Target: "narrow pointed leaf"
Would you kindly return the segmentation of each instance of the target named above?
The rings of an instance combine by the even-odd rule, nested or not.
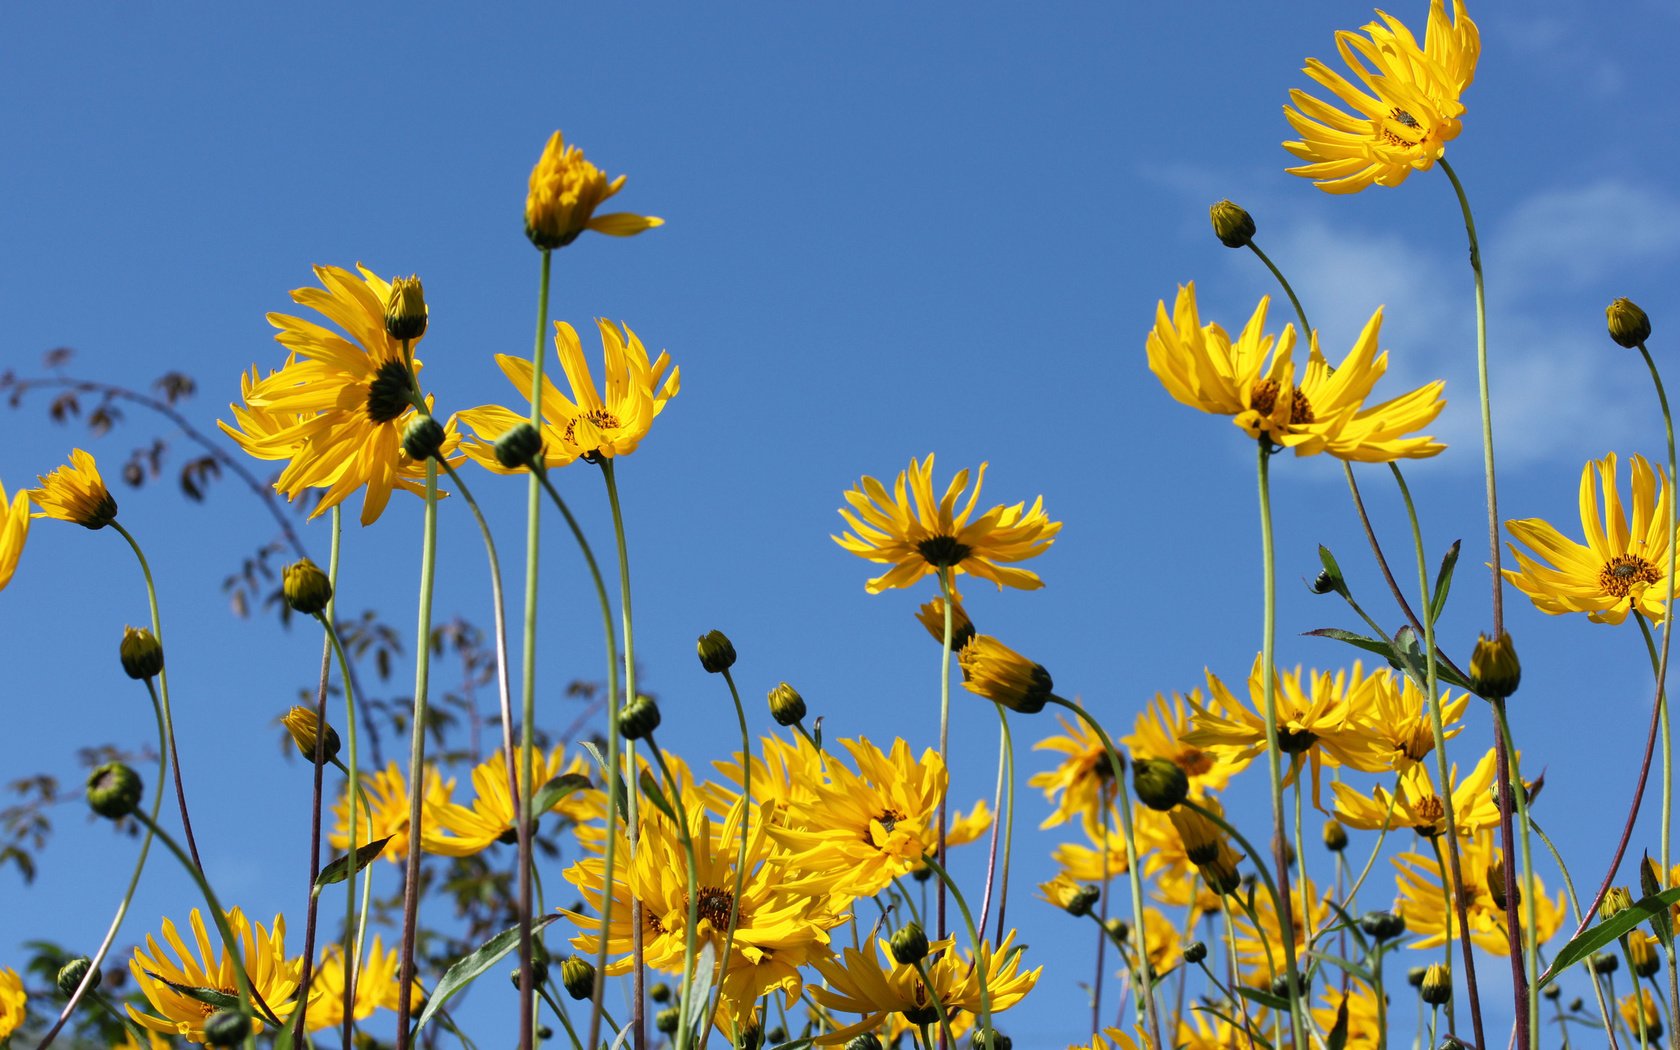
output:
[[[231,994],[215,988],[185,985],[171,981],[147,969],[147,975],[178,993],[217,1009],[239,1010],[240,1006],[240,997],[236,994]]]
[[[324,867],[318,875],[314,884],[316,888],[341,882],[347,877],[349,868],[349,855],[338,856]],[[360,845],[356,851],[356,867],[358,871],[364,869],[379,856],[390,840],[389,836]]]
[[[452,996],[464,988],[518,947],[520,932],[517,924],[491,938],[476,950],[452,964],[444,974],[427,1000],[413,1031],[415,1036]],[[556,913],[536,919],[532,924],[533,934],[562,917]]]
[[[1305,636],[1322,637],[1342,641],[1355,647],[1379,656],[1391,664],[1396,662],[1395,647],[1386,641],[1371,638],[1339,628],[1322,628],[1305,632]]]
[[[584,749],[591,755],[600,771],[604,783],[609,775],[617,775],[610,772],[606,761],[597,747],[591,742],[586,740],[581,742]],[[622,777],[618,775],[618,816],[628,824],[627,795]]]
[[[1450,588],[1452,577],[1460,551],[1461,541],[1455,540],[1444,557],[1436,579],[1429,607],[1429,624],[1435,624],[1443,612]]]
[[[1653,932],[1665,949],[1673,945],[1674,935],[1671,913],[1668,909],[1660,909],[1651,916],[1651,925]],[[1647,897],[1661,892],[1662,887],[1654,867],[1647,852],[1642,858],[1640,866],[1640,882],[1642,891]]]
[[[658,810],[668,818],[675,821],[676,817],[672,807],[663,794],[659,783],[650,770],[644,769],[641,774],[639,782],[642,793]]]
[[[691,1032],[697,1031],[705,1016],[716,963],[716,948],[708,941],[697,954],[694,973],[687,996],[681,1006],[680,1025]]]
[[[577,773],[567,773],[550,780],[541,787],[533,797],[532,810],[539,816],[548,812],[565,797],[575,792],[591,787],[591,782],[588,777]]]
[[[1628,908],[1584,931],[1565,945],[1557,954],[1551,965],[1535,984],[1537,990],[1542,989],[1570,966],[1582,961],[1600,948],[1652,918],[1657,912],[1665,910],[1680,900],[1680,887],[1673,887],[1653,896],[1644,897]]]

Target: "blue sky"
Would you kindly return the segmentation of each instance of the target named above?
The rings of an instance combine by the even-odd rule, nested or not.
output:
[[[637,588],[637,648],[685,758],[698,765],[730,748],[726,695],[694,664],[693,637],[716,626],[733,637],[749,702],[783,678],[796,684],[832,734],[934,740],[937,662],[910,614],[932,591],[866,596],[871,567],[834,547],[841,491],[936,451],[941,474],[989,460],[988,503],[1043,497],[1064,533],[1034,566],[1048,586],[1032,594],[964,588],[983,627],[1040,661],[1119,732],[1154,693],[1244,674],[1258,645],[1259,569],[1250,448],[1229,424],[1172,403],[1146,369],[1142,344],[1156,301],[1195,278],[1206,317],[1236,328],[1270,285],[1256,262],[1213,241],[1205,207],[1228,195],[1256,214],[1260,242],[1297,285],[1334,359],[1382,304],[1393,391],[1445,376],[1447,455],[1409,470],[1433,557],[1460,536],[1466,549],[1444,637],[1459,655],[1487,621],[1471,288],[1456,205],[1438,172],[1343,200],[1284,173],[1282,106],[1307,54],[1333,59],[1332,32],[1369,19],[1360,4],[1271,5],[735,5],[230,8],[213,4],[9,6],[0,15],[5,180],[0,222],[5,367],[30,376],[48,348],[75,347],[71,373],[139,387],[174,369],[200,383],[186,414],[206,431],[237,395],[240,370],[281,361],[266,320],[320,262],[423,275],[432,309],[425,378],[446,411],[513,398],[491,355],[530,350],[538,260],[520,230],[526,173],[554,127],[628,185],[616,203],[669,221],[632,242],[590,236],[556,256],[553,317],[623,319],[683,368],[683,390],[621,472]],[[1573,533],[1579,467],[1607,451],[1662,456],[1660,424],[1642,365],[1603,336],[1602,307],[1619,294],[1644,304],[1665,357],[1680,231],[1673,167],[1675,10],[1643,2],[1592,18],[1570,3],[1476,6],[1484,50],[1452,161],[1466,182],[1484,239],[1504,516],[1546,518]],[[184,763],[210,871],[225,898],[259,915],[298,913],[306,776],[276,752],[273,721],[314,673],[318,639],[227,616],[220,580],[273,531],[262,508],[229,481],[191,508],[165,482],[117,496],[159,574]],[[114,658],[121,627],[145,616],[139,577],[118,537],[39,521],[0,611],[8,667],[6,780],[45,769],[74,780],[78,745],[145,742],[151,716]],[[1595,881],[1620,819],[1651,687],[1637,632],[1544,617],[1510,592],[1507,619],[1524,656],[1524,687],[1511,708],[1528,762],[1548,773],[1542,815],[1583,883]],[[1384,606],[1333,462],[1279,460],[1280,662],[1335,667],[1351,654],[1298,632],[1350,618],[1289,584],[1316,571],[1315,545],[1335,548],[1363,600]],[[2,964],[30,937],[96,941],[132,851],[68,807],[34,886],[0,871]],[[341,595],[407,625],[414,595],[420,502],[401,496],[373,529],[349,529]],[[1047,978],[1007,1029],[1028,1046],[1087,1038],[1079,1006],[1088,957],[1057,915],[1022,920]],[[556,521],[544,563],[542,680],[551,687],[600,667],[594,609]],[[131,448],[162,429],[139,413],[106,439],[48,423],[41,397],[3,415],[0,480],[23,486],[83,444],[114,472]],[[469,518],[447,506],[437,613],[489,621],[482,553]],[[965,800],[991,793],[991,715],[958,706],[953,792]],[[524,487],[471,474],[517,580]],[[192,906],[188,883],[159,863],[144,883],[127,935]],[[601,549],[611,542],[598,483],[584,473],[560,479]],[[1409,549],[1385,471],[1368,470],[1367,490],[1396,560]],[[1052,836],[1024,833],[1017,885],[1048,876]],[[1458,755],[1469,765],[1489,736],[1479,711]],[[1421,30],[1426,6],[1411,0],[1391,12]],[[483,1015],[484,1039],[500,1038],[501,1011]],[[552,729],[575,712],[551,693]]]

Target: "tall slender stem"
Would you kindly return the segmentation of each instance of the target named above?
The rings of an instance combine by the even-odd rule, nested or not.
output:
[[[947,789],[940,798],[937,847],[940,860],[946,859],[951,767],[949,761],[950,662],[953,645],[955,596],[950,567],[941,565],[937,572],[944,605],[944,618],[940,667],[939,757],[947,775]],[[942,879],[937,888],[937,938],[945,938],[947,931],[947,889]]]
[[[742,742],[742,816],[727,932],[710,1009],[705,1016],[715,1017],[730,966],[740,915],[740,900],[747,862],[749,837],[753,812],[752,797],[752,766],[750,734],[740,695],[729,669],[725,668],[722,673],[729,688],[737,716]],[[701,1036],[700,1050],[705,1050],[714,1025],[706,1025]]]
[[[1638,347],[1650,373],[1659,402],[1665,430],[1668,464],[1665,534],[1668,540],[1666,575],[1665,608],[1669,613],[1664,616],[1659,657],[1655,671],[1656,677],[1657,704],[1662,713],[1662,751],[1663,773],[1660,837],[1660,864],[1665,876],[1669,869],[1673,780],[1671,731],[1666,703],[1666,672],[1670,656],[1672,635],[1672,617],[1676,588],[1676,511],[1673,490],[1677,475],[1676,446],[1672,415],[1663,383],[1653,358],[1642,341]]]

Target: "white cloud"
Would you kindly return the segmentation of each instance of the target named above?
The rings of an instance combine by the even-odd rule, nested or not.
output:
[[[1582,187],[1547,191],[1531,196],[1512,209],[1489,242],[1486,253],[1488,267],[1499,265],[1502,281],[1521,294],[1545,293],[1557,286],[1601,281],[1621,268],[1673,258],[1680,243],[1680,199],[1668,191],[1607,178]]]

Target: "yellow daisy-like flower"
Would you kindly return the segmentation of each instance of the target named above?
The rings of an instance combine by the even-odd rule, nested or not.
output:
[[[1198,708],[1208,709],[1210,703],[1198,688],[1186,696],[1174,691],[1169,699],[1159,692],[1147,709],[1136,717],[1133,734],[1121,739],[1133,760],[1160,759],[1170,761],[1183,770],[1190,782],[1191,796],[1199,799],[1224,788],[1232,777],[1247,767],[1249,760],[1215,755],[1185,741],[1183,736],[1192,730],[1192,712]]]
[[[587,229],[614,236],[631,236],[662,225],[664,219],[627,213],[616,213],[594,216],[595,208],[622,189],[627,177],[623,175],[609,181],[602,171],[586,160],[580,147],[565,145],[562,132],[555,130],[530,175],[525,217],[527,235],[536,246],[545,250],[566,246]]]
[[[391,863],[404,863],[406,856],[410,823],[410,803],[405,771],[393,759],[384,771],[360,775],[368,800],[367,806],[358,803],[358,845],[385,838],[391,839],[380,853],[382,857]],[[427,765],[422,817],[429,831],[433,813],[449,803],[455,780],[444,781],[434,767]],[[348,796],[344,794],[334,806],[335,824],[329,836],[330,845],[341,851],[348,851]],[[371,830],[366,824],[371,819]]]
[[[812,805],[816,800],[816,785],[821,783],[824,769],[823,754],[802,736],[787,741],[775,736],[761,737],[762,757],[750,758],[752,801],[755,807],[767,802],[776,803],[769,819],[778,823],[785,823],[782,813],[787,808],[796,804]],[[742,753],[736,752],[732,759],[713,761],[713,767],[729,782],[723,785],[709,780],[695,789],[715,815],[723,815],[741,799],[744,782]]]
[[[364,954],[356,983],[353,1017],[356,1021],[364,1020],[380,1008],[398,1010],[400,995],[398,973],[400,960],[398,948],[384,951],[381,937],[376,934],[369,949]],[[308,1001],[308,1029],[312,1031],[340,1027],[344,1013],[345,973],[342,945],[331,945],[324,950],[313,976]],[[420,986],[416,980],[411,986],[410,1007],[417,1008],[423,998]]]
[[[1049,737],[1034,744],[1033,749],[1057,752],[1065,756],[1054,769],[1034,774],[1028,780],[1029,786],[1041,788],[1055,807],[1041,823],[1040,828],[1056,827],[1076,817],[1093,826],[1113,797],[1114,783],[1110,760],[1099,736],[1084,720],[1071,721],[1058,713],[1057,718],[1063,729],[1063,734]]]
[[[808,989],[818,1006],[835,1012],[863,1014],[858,1022],[816,1038],[815,1045],[845,1044],[852,1036],[877,1028],[895,1014],[903,1014],[914,1024],[937,1024],[936,997],[949,1017],[960,1012],[972,1014],[980,1010],[980,971],[984,969],[992,1014],[1002,1013],[1020,1002],[1035,984],[1043,968],[1020,972],[1021,952],[1012,951],[1013,930],[995,948],[990,941],[981,941],[979,965],[953,950],[951,937],[931,944],[924,962],[932,987],[932,995],[912,965],[894,963],[887,939],[878,939],[879,954],[847,947],[840,956],[816,960],[814,964],[828,986]]]
[[[1446,833],[1445,808],[1426,763],[1414,763],[1400,775],[1397,792],[1393,796],[1380,785],[1373,787],[1370,795],[1361,794],[1351,785],[1340,782],[1334,784],[1336,818],[1348,826],[1364,830],[1409,827],[1426,838],[1434,838]],[[1496,769],[1497,752],[1490,749],[1465,779],[1458,779],[1456,762],[1452,767],[1454,822],[1460,836],[1468,836],[1498,825],[1498,807],[1492,790]]]
[[[1618,1012],[1630,1030],[1641,1038],[1641,1046],[1660,1043],[1660,1036],[1656,1034],[1661,1032],[1665,1016],[1662,1005],[1658,1003],[1648,988],[1642,988],[1618,999]]]
[[[1495,900],[1503,897],[1503,853],[1493,842],[1492,831],[1484,831],[1460,845],[1460,862],[1466,885],[1462,892],[1472,943],[1491,954],[1507,956],[1510,950],[1505,911]],[[1420,937],[1409,946],[1421,950],[1459,939],[1456,912],[1448,912],[1442,886],[1443,866],[1450,881],[1451,868],[1432,854],[1407,853],[1394,858],[1399,896],[1396,909],[1404,916],[1407,929]],[[1548,899],[1543,882],[1534,876],[1526,886],[1518,873],[1518,888],[1524,899],[1535,901],[1538,942],[1543,944],[1557,933],[1566,917],[1563,894]],[[1518,908],[1519,917],[1525,913],[1526,905]]]
[[[1444,155],[1445,145],[1459,134],[1464,107],[1459,98],[1473,80],[1479,49],[1479,33],[1460,0],[1455,0],[1450,21],[1443,0],[1432,0],[1422,48],[1406,25],[1379,11],[1381,22],[1365,25],[1364,36],[1348,30],[1336,33],[1337,52],[1363,86],[1363,90],[1316,58],[1309,58],[1303,72],[1339,99],[1346,111],[1298,89],[1290,90],[1293,107],[1285,106],[1285,116],[1302,139],[1283,143],[1285,149],[1307,163],[1286,171],[1312,179],[1320,189],[1333,193],[1355,193],[1371,185],[1396,186],[1414,170],[1427,170]]]
[[[216,1008],[173,990],[163,980],[194,988],[210,988],[232,996],[238,992],[234,960],[225,947],[211,937],[197,908],[189,916],[197,953],[190,949],[167,917],[162,922],[162,936],[174,953],[172,959],[148,933],[145,948],[137,947],[128,967],[157,1016],[141,1012],[130,1004],[128,1015],[144,1028],[168,1036],[176,1036],[207,1045],[203,1025]],[[275,916],[272,935],[260,924],[251,924],[237,907],[225,913],[230,930],[240,946],[240,954],[254,990],[282,1022],[291,1016],[301,974],[302,958],[286,959],[284,947],[284,917]],[[253,1032],[261,1033],[264,1023],[253,1018]]]
[[[1052,858],[1070,878],[1083,882],[1104,883],[1128,872],[1128,858],[1124,836],[1112,829],[1104,839],[1101,827],[1083,821],[1080,825],[1092,845],[1069,842],[1058,844],[1052,852]]]
[[[1336,1026],[1341,1007],[1346,1006],[1346,1039],[1343,1045],[1347,1050],[1375,1050],[1384,1045],[1385,1033],[1381,1025],[1382,1019],[1375,994],[1362,982],[1354,981],[1346,992],[1338,988],[1326,988],[1320,997],[1323,1005],[1312,1009],[1312,1017],[1326,1034]]]
[[[138,1041],[133,1031],[124,1025],[124,1036],[122,1041],[116,1045],[115,1050],[171,1050],[173,1045],[170,1040],[148,1029],[144,1032],[146,1039],[144,1046]]]
[[[344,335],[302,318],[271,312],[267,320],[279,330],[276,339],[292,353],[285,367],[252,384],[241,378],[246,411],[233,407],[236,420],[257,429],[240,431],[225,423],[220,424],[249,454],[262,459],[291,460],[274,486],[291,500],[309,488],[326,489],[311,517],[316,517],[365,486],[361,523],[368,526],[381,515],[394,489],[423,494],[424,462],[411,459],[402,448],[402,431],[413,416],[419,360],[404,355],[403,343],[387,334],[384,320],[392,285],[360,265],[360,276],[334,266],[317,266],[314,271],[324,287],[295,289],[291,294],[295,302],[316,310],[338,326]],[[450,457],[460,439],[453,420],[447,422],[440,456]]]
[[[1507,544],[1520,568],[1504,570],[1504,577],[1549,615],[1584,611],[1594,623],[1620,624],[1632,610],[1655,622],[1664,618],[1669,549],[1666,527],[1673,495],[1664,472],[1637,455],[1630,457],[1632,507],[1625,515],[1617,483],[1617,456],[1612,453],[1583,467],[1579,493],[1580,513],[1586,544],[1576,543],[1541,519],[1507,520],[1506,530],[1529,551]]]
[[[15,970],[8,968],[0,968],[0,1040],[4,1040],[21,1026],[27,1015],[27,994],[21,979]]]
[[[32,517],[45,517],[75,523],[93,530],[102,528],[114,521],[117,515],[117,504],[103,482],[94,459],[89,453],[77,448],[72,451],[69,465],[60,467],[47,475],[38,477],[39,486],[27,494],[39,508]]]
[[[427,826],[422,841],[424,851],[442,856],[461,857],[478,853],[496,841],[513,842],[518,832],[514,826],[515,807],[508,776],[508,766],[500,749],[473,769],[471,779],[476,794],[470,807],[447,801],[427,807],[424,819]],[[539,750],[534,754],[533,777],[537,789],[565,773],[588,777],[589,767],[581,755],[566,761],[564,745],[558,745],[545,757]],[[558,801],[551,811],[561,813],[574,823],[590,820],[601,812],[582,791],[575,791]],[[514,764],[517,776],[519,759],[516,755]]]
[[[1425,757],[1435,748],[1427,697],[1411,678],[1383,668],[1366,678],[1350,697],[1350,703],[1362,716],[1367,733],[1380,749],[1386,751],[1392,769],[1405,770]],[[1462,716],[1469,700],[1469,693],[1460,693],[1455,700],[1449,691],[1442,691],[1443,738],[1451,740],[1463,731]]]
[[[1183,404],[1209,414],[1228,415],[1249,437],[1292,449],[1301,456],[1324,452],[1347,461],[1378,462],[1434,456],[1446,447],[1426,436],[1405,436],[1431,423],[1444,407],[1444,383],[1438,380],[1376,405],[1365,406],[1375,384],[1386,372],[1387,352],[1377,352],[1382,310],[1375,311],[1345,359],[1333,369],[1312,338],[1306,367],[1298,382],[1293,357],[1298,333],[1288,324],[1275,339],[1264,331],[1269,298],[1263,298],[1234,343],[1219,324],[1200,324],[1193,283],[1180,287],[1171,316],[1163,302],[1158,303],[1156,322],[1146,341],[1149,366],[1171,396]]]
[[[13,576],[28,534],[30,515],[28,493],[20,490],[8,499],[4,485],[0,483],[0,590],[4,590]]]
[[[1257,1037],[1237,1025],[1219,1017],[1211,1017],[1205,1008],[1197,1008],[1185,1012],[1177,1021],[1177,1031],[1170,1045],[1176,1050],[1252,1050],[1258,1044]],[[1268,1031],[1264,1011],[1249,1006],[1246,1010],[1239,1009],[1239,1016],[1245,1017],[1255,1031]]]
[[[941,498],[935,499],[932,481],[933,454],[919,462],[912,458],[907,471],[899,474],[891,494],[877,479],[867,476],[843,495],[851,508],[839,511],[854,531],[831,538],[846,550],[873,562],[893,565],[888,572],[867,582],[866,590],[873,595],[890,588],[907,587],[945,567],[955,575],[967,573],[1003,586],[1032,590],[1044,585],[1035,573],[999,563],[1016,563],[1045,552],[1061,529],[1061,523],[1048,520],[1039,497],[1028,511],[1023,503],[996,506],[974,518],[987,464],[982,463],[966,503],[959,512],[956,504],[969,483],[969,470],[958,471]]]

